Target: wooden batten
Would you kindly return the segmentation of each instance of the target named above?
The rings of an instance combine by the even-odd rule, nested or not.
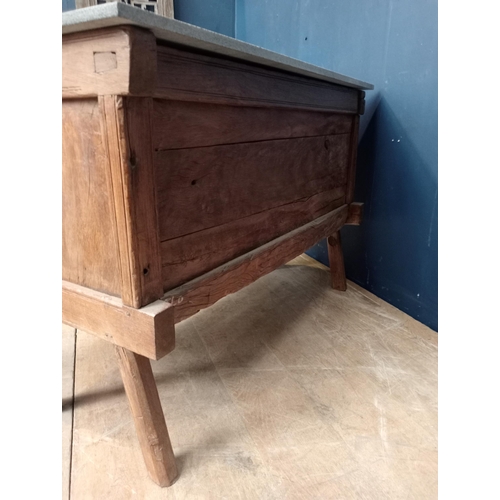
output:
[[[171,305],[163,301],[156,301],[140,309],[125,306],[119,298],[89,289],[63,280],[62,297],[62,310],[63,322],[76,328],[84,330],[112,343],[146,357],[155,360],[159,359],[173,350],[175,345],[175,336],[173,312]]]
[[[162,299],[174,305],[175,324],[191,316],[200,310],[210,306],[225,296],[235,292],[248,285],[299,255],[322,239],[336,232],[344,225],[348,211],[347,205],[343,206],[258,248],[239,257],[181,286],[166,293]]]
[[[349,205],[348,217],[347,215],[346,225],[360,225],[363,219],[364,203],[354,202]]]
[[[62,98],[70,98],[93,97],[100,95],[144,95],[153,93],[156,83],[156,70],[157,66],[156,45],[156,39],[151,32],[133,27],[119,26],[119,27],[72,34],[63,36],[62,51]]]

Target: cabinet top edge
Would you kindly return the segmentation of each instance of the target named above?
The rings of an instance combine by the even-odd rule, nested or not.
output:
[[[154,14],[119,2],[114,2],[66,12],[62,14],[62,35],[121,25],[132,25],[151,30],[157,39],[168,41],[177,44],[218,54],[317,79],[361,90],[370,90],[374,88],[372,84],[313,65],[260,47],[186,23]]]

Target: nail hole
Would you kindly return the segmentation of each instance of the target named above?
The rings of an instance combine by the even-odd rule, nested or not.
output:
[[[324,145],[325,149],[328,150],[329,148],[329,141],[327,140],[325,140]]]
[[[191,185],[195,186],[193,185],[195,185],[197,181],[196,180],[192,180]]]
[[[308,39],[308,37],[305,37],[306,42]]]
[[[143,275],[146,276],[149,274],[149,268],[144,268],[143,271]]]

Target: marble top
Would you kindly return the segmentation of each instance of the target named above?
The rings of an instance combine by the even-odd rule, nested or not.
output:
[[[266,66],[354,88],[368,90],[373,89],[373,85],[278,53],[174,19],[166,18],[119,2],[117,3],[108,3],[95,6],[66,12],[62,14],[62,33],[66,34],[119,25],[134,25],[151,30],[155,35],[159,39],[194,48]]]

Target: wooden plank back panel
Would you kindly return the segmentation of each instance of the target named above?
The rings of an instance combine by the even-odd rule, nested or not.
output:
[[[167,293],[162,299],[174,305],[174,312],[175,324],[191,316],[200,310],[210,306],[227,295],[236,292],[299,255],[316,243],[327,236],[335,233],[344,225],[348,211],[347,205],[343,205],[335,210],[266,244],[231,261]]]
[[[346,186],[349,144],[349,134],[277,140],[198,148],[161,151],[156,153],[156,178],[159,219],[160,240],[164,241],[220,225],[290,203],[326,191]]]
[[[247,107],[155,99],[153,114],[153,143],[156,150],[178,149],[279,139],[325,135],[350,134],[354,116],[346,114],[334,114],[330,112],[315,112],[291,109]]]
[[[82,100],[64,100],[62,107],[62,151],[63,155],[62,174],[63,231],[62,236],[62,275],[64,280],[120,297],[121,281],[116,234],[114,228],[114,219],[111,190],[106,173],[106,155],[101,132],[101,112],[96,98]]]
[[[332,190],[322,192],[273,209],[198,232],[162,242],[161,247],[164,290],[167,291],[237,257],[325,214],[340,206],[345,202],[344,188],[337,188]]]
[[[155,96],[175,100],[232,104],[252,106],[279,106],[309,109],[319,109],[350,113],[357,113],[359,109],[359,94],[358,90],[281,71],[210,55],[200,54],[158,44],[158,76]]]

